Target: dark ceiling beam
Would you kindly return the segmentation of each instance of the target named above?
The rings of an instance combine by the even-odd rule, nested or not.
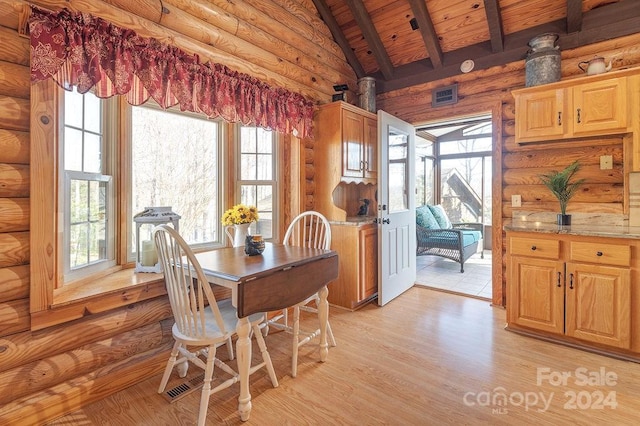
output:
[[[582,9],[582,0],[566,0],[567,16],[567,33],[570,34],[576,32],[581,31],[582,27],[583,16]]]
[[[436,33],[430,16],[425,1],[417,1],[409,0],[410,5],[417,22],[418,26],[420,32],[432,64],[434,68],[438,68],[442,66],[443,55],[437,34]]]
[[[340,28],[331,11],[324,0],[312,0],[321,17],[329,29],[334,39],[340,47],[344,54],[347,61],[354,71],[358,79],[364,77],[366,74],[363,67]]]
[[[386,80],[393,78],[393,65],[366,8],[361,0],[345,0],[349,7],[369,46],[377,61],[380,71]]]
[[[475,63],[475,70],[484,69],[526,59],[528,48],[528,43],[534,36],[548,32],[561,34],[558,43],[560,49],[571,49],[615,38],[637,33],[640,26],[640,9],[635,1],[623,1],[594,9],[584,14],[582,30],[571,34],[566,34],[566,20],[564,19],[545,24],[505,36],[504,52],[492,53],[490,43],[484,42],[444,54],[443,67],[435,69],[427,59],[404,65],[395,69],[395,78],[386,82],[380,74],[373,75],[376,80],[376,90],[378,94],[386,92],[455,76],[460,74],[460,64],[467,59],[472,59]]]
[[[502,22],[499,3],[498,0],[484,0],[485,11],[490,35],[492,51],[494,53],[500,52],[504,50],[504,35]]]

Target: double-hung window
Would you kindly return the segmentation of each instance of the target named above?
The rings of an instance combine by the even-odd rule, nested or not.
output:
[[[114,210],[115,198],[111,162],[107,161],[110,156],[113,141],[109,136],[108,123],[112,118],[110,102],[98,98],[90,92],[83,94],[74,91],[64,91],[63,127],[61,149],[61,171],[59,186],[63,190],[58,193],[62,216],[62,252],[60,269],[64,272],[64,282],[69,282],[115,265],[115,223]]]
[[[278,225],[275,220],[274,210],[277,205],[276,156],[276,136],[274,132],[256,127],[240,126],[240,133],[238,151],[237,193],[242,204],[256,206],[259,214],[259,219],[253,232],[261,234],[266,239],[276,238],[275,231]]]

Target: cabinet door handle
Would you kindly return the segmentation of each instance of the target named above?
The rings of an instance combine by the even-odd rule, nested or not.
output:
[[[562,121],[561,116],[562,112],[558,112],[558,125],[560,126],[562,125]]]
[[[531,250],[533,251],[537,250],[537,248],[534,244],[532,247],[531,245]]]
[[[557,287],[561,288],[559,287],[563,286],[561,284],[561,272],[557,272]]]
[[[363,171],[364,169],[364,161],[360,161],[360,169],[358,170]]]
[[[573,282],[574,276],[572,272],[570,275],[570,283],[569,288],[572,289],[574,288],[574,286]]]
[[[368,168],[368,161],[364,161],[364,169],[362,169],[366,171],[370,170]]]
[[[581,123],[581,109],[579,108],[577,108],[577,123]]]
[[[603,252],[599,251],[596,253],[596,256],[600,257],[603,256]]]

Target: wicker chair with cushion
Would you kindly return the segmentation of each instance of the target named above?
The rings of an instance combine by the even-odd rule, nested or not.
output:
[[[460,273],[464,272],[464,262],[476,253],[480,253],[483,259],[483,243],[484,225],[480,223],[451,223],[444,209],[439,205],[431,206],[426,205],[416,208],[417,255],[435,255],[450,259],[460,263]]]

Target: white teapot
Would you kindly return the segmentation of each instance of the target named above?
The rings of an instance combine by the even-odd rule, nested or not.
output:
[[[584,61],[580,62],[578,66],[582,71],[586,71],[587,75],[594,75],[603,73],[609,71],[612,67],[612,58],[607,65],[604,58],[599,56],[597,56],[592,59],[588,61]],[[586,69],[582,67],[584,63],[587,65]]]

